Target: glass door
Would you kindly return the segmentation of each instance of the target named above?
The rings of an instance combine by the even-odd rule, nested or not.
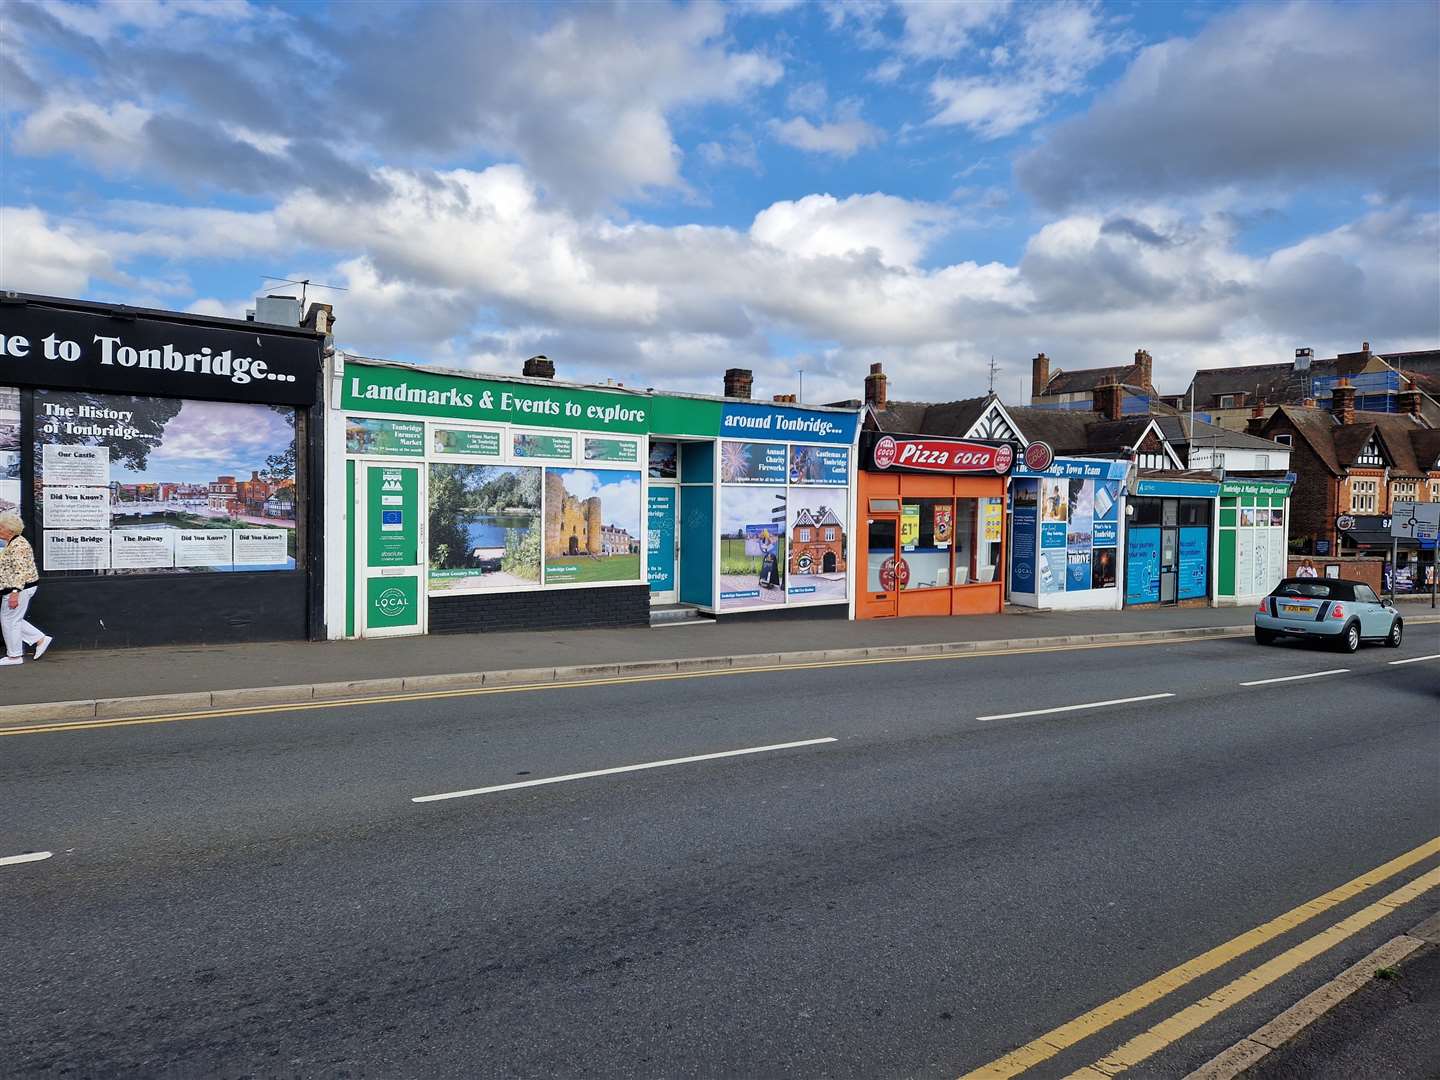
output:
[[[863,617],[894,617],[898,612],[898,597],[909,576],[909,569],[899,550],[900,520],[897,503],[895,514],[871,513],[867,518],[867,557],[865,591],[861,604]]]
[[[1177,600],[1177,588],[1179,567],[1178,512],[1178,502],[1173,499],[1166,499],[1162,506],[1162,519],[1160,565],[1160,604],[1175,604]]]

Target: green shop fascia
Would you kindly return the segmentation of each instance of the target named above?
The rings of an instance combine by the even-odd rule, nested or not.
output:
[[[558,383],[551,379],[477,377],[425,367],[337,354],[330,359],[327,441],[327,616],[334,637],[647,624],[652,604],[683,604],[710,613],[850,614],[849,545],[858,411]]]
[[[1217,606],[1253,604],[1272,590],[1285,575],[1288,555],[1289,506],[1292,484],[1284,480],[1233,478],[1222,481],[1220,486],[1217,534]]]

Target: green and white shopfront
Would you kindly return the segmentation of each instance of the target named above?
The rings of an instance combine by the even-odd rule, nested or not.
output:
[[[427,367],[361,359],[336,353],[329,373],[327,603],[332,637],[648,624],[651,604],[681,603],[721,617],[756,612],[849,615],[852,601],[848,530],[854,519],[856,411],[577,385],[532,378],[479,378]]]
[[[1291,483],[1281,480],[1233,478],[1221,482],[1218,494],[1217,563],[1216,606],[1253,605],[1270,592],[1286,574]]]

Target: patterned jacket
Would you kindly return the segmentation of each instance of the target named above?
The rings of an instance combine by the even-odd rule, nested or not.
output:
[[[8,542],[4,548],[0,550],[0,596],[38,584],[38,573],[31,545],[23,536],[17,535]]]

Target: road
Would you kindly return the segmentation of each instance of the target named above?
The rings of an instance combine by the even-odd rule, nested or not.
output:
[[[958,1077],[1440,835],[1440,626],[1415,627],[1403,651],[1369,647],[1352,656],[1233,639],[630,681],[0,737],[0,856],[48,850],[52,858],[0,866],[0,1057],[5,1075]],[[1112,1023],[1091,1021],[1023,1076],[1061,1076],[1091,1063],[1199,998],[1437,867],[1434,853],[1324,906],[1323,913],[1205,970]],[[1436,906],[1438,889],[1394,909],[1137,1064],[1125,1076],[1181,1076]],[[789,743],[806,744],[421,803],[414,798]]]

